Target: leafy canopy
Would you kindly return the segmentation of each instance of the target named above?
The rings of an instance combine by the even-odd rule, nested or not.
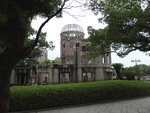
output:
[[[111,42],[112,41],[108,40],[107,36],[108,38],[107,33],[107,28],[103,29],[99,29],[97,30],[93,28],[90,26],[88,28],[88,32],[89,36],[88,39],[90,43],[89,46],[89,52],[91,57],[95,57],[99,55],[103,55],[108,53],[109,51],[110,53],[110,46]]]
[[[52,41],[48,42],[47,42],[46,38],[46,34],[45,32],[41,32],[40,35],[37,45],[31,53],[32,54],[30,54],[24,59],[19,61],[16,66],[24,66],[22,67],[27,66],[34,66],[34,65],[39,63],[38,60],[39,56],[40,58],[43,52],[42,50],[44,49],[48,49],[52,50],[56,47],[54,46]],[[35,40],[31,38],[27,38],[25,43],[27,47],[31,45],[34,41]],[[35,33],[31,33],[34,35],[36,34],[36,30],[35,32],[34,30]]]
[[[40,35],[47,35],[45,34],[41,34],[42,27],[52,18],[55,16],[56,16],[61,13],[63,7],[66,1],[66,0],[63,1],[59,0],[9,0],[11,1],[5,0],[0,0],[0,62],[4,64],[11,64],[13,65],[19,61],[19,60],[24,58],[29,55],[34,48],[42,44],[47,46],[50,44],[46,44],[45,39],[41,37],[41,38],[38,42]],[[40,27],[38,32],[37,32],[35,40],[27,39],[29,37],[34,34],[35,31],[32,29],[31,24],[32,20],[38,15],[40,15],[42,17],[46,17],[47,19]],[[9,59],[10,55],[12,59]]]
[[[94,13],[97,14],[100,12],[104,16],[98,20],[101,22],[106,22],[108,25],[108,38],[112,40],[112,48],[119,53],[117,55],[124,56],[131,52],[131,51],[138,50],[143,51],[145,52],[150,50],[150,18],[150,1],[148,0],[91,0],[90,2],[90,6],[89,6]]]

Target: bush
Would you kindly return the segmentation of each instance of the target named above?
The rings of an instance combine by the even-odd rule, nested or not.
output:
[[[42,109],[46,108],[55,107],[69,105],[86,103],[99,101],[103,100],[114,99],[126,98],[131,97],[136,97],[150,95],[150,83],[138,81],[100,81],[98,82],[84,83],[80,83],[74,84],[76,83],[70,84],[55,85],[33,86],[20,86],[12,87],[11,90],[12,96],[10,106],[10,110],[13,111],[20,111],[27,110]]]
[[[123,69],[122,74],[127,77],[125,78],[128,80],[134,80],[136,75],[137,75],[137,72],[135,70],[128,68],[124,68],[126,69]]]

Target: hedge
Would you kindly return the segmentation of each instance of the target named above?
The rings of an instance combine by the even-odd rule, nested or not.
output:
[[[102,81],[96,82],[80,83],[66,84],[56,85],[26,86],[16,86],[11,88],[12,97],[11,98],[10,107],[10,111],[24,111],[29,110],[42,109],[62,106],[79,104],[95,102],[103,100],[116,99],[133,97],[137,97],[150,95],[150,84],[149,82],[135,81],[119,81],[115,80],[117,81]]]

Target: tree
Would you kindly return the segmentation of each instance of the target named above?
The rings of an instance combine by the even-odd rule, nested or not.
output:
[[[142,64],[138,65],[124,68],[123,67],[122,74],[127,77],[127,79],[134,79],[134,75],[135,76],[139,77],[137,78],[140,79],[140,76],[145,76],[150,75],[150,66],[144,65],[145,64]]]
[[[51,19],[56,16],[60,16],[61,13],[67,0],[62,1],[60,0],[0,0],[0,93],[0,107],[1,113],[8,113],[9,109],[10,91],[9,87],[11,71],[14,65],[20,60],[28,56],[36,46],[38,42],[41,31],[45,24]],[[47,19],[42,23],[37,32],[35,40],[29,45],[27,46],[25,42],[27,38],[30,34],[31,23],[35,16],[36,16],[39,15]]]
[[[91,0],[89,6],[94,13],[97,14],[100,12],[100,13],[104,16],[98,20],[101,22],[103,22],[102,21],[108,24],[108,39],[111,39],[112,41],[112,47],[118,54],[118,55],[122,56],[122,57],[135,50],[139,50],[145,52],[150,50],[150,18],[150,1],[148,0]]]
[[[56,47],[52,44],[54,43],[51,41],[48,43],[46,40],[46,33],[41,32],[39,38],[39,40],[38,40],[36,48],[34,48],[34,49],[31,53],[31,54],[26,57],[26,58],[19,61],[16,66],[22,67],[27,66],[32,67],[30,66],[34,66],[34,65],[39,63],[38,60],[38,59],[42,54],[43,50],[42,52],[42,49],[48,49],[52,50]],[[25,44],[29,46],[32,42],[33,44],[34,39],[27,38]],[[37,32],[33,30],[30,32],[34,31],[35,32],[31,34],[35,35]]]
[[[122,75],[126,77],[128,81],[129,80],[134,80],[135,78],[133,77],[137,76],[137,69],[133,69],[133,67],[126,67],[128,68],[123,68],[122,71]]]
[[[123,64],[119,63],[115,63],[112,65],[114,69],[115,70],[117,75],[117,79],[121,79],[122,81],[123,78],[121,74],[121,70],[123,69]]]
[[[137,67],[139,70],[140,75],[143,76],[149,76],[150,74],[150,66],[144,65],[146,64],[140,64],[142,65],[137,65]]]
[[[107,28],[103,29],[100,29],[96,30],[90,26],[88,28],[88,32],[89,36],[88,39],[90,43],[88,46],[90,55],[91,57],[95,57],[101,55],[108,54],[106,53],[110,52],[110,48],[111,42],[112,41],[108,40],[107,36],[108,38],[107,33]]]

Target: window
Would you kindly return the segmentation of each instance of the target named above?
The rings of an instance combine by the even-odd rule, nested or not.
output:
[[[63,48],[65,48],[65,42],[63,45]]]
[[[75,37],[77,35],[74,33],[70,34],[69,33],[69,37]]]

